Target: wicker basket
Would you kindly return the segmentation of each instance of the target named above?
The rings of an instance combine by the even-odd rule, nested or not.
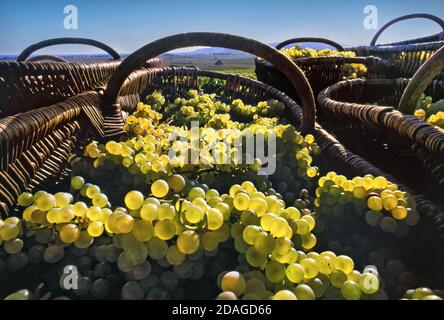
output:
[[[339,173],[385,175],[388,179],[395,180],[367,161],[349,151],[315,122],[315,105],[311,90],[303,74],[294,64],[275,49],[255,41],[225,34],[201,33],[194,33],[174,36],[159,40],[137,51],[121,64],[112,77],[105,93],[100,90],[86,92],[47,107],[0,119],[0,158],[3,166],[0,170],[0,211],[11,213],[17,197],[22,191],[34,189],[41,186],[51,189],[69,163],[68,159],[78,152],[76,145],[84,138],[96,138],[105,140],[122,133],[122,109],[131,110],[134,106],[134,102],[149,91],[161,87],[165,94],[198,87],[199,76],[226,79],[226,92],[231,96],[241,97],[250,102],[270,98],[279,99],[286,107],[286,117],[306,132],[312,132],[323,149],[323,160],[332,170],[332,165],[337,165]],[[302,107],[284,94],[269,86],[253,80],[237,76],[186,68],[165,68],[139,69],[145,60],[169,50],[191,45],[219,46],[244,50],[263,57],[289,74],[303,100]],[[444,215],[444,210],[420,195],[416,195],[417,207],[423,218],[421,224],[427,231],[422,233],[409,250],[419,255],[432,253],[436,263],[432,265],[430,273],[441,279],[443,275],[442,269],[444,258],[438,249],[443,245],[442,231],[441,227]],[[426,255],[424,259],[430,259],[431,255]],[[405,186],[400,185],[404,190],[409,191]],[[417,244],[426,245],[425,249]]]
[[[430,194],[442,203],[444,190],[444,132],[409,114],[413,113],[420,95],[424,92],[436,101],[444,98],[444,82],[432,79],[444,68],[444,47],[433,55],[418,71],[411,81],[404,79],[382,80],[359,80],[345,81],[334,85],[324,90],[318,97],[319,106],[328,118],[326,122],[331,130],[341,136],[342,141],[352,148],[386,169],[407,182],[420,192]],[[362,141],[369,141],[369,145],[365,145]]]
[[[105,85],[110,77],[121,61],[120,55],[114,50],[108,46],[95,40],[80,38],[56,38],[37,43],[25,49],[18,57],[16,62],[0,62],[0,107],[0,117],[4,117],[61,101],[67,98]],[[29,59],[28,58],[34,51],[46,47],[61,44],[79,44],[90,45],[101,49],[109,53],[113,60],[88,63],[69,63],[65,60],[58,57],[47,55],[35,56]],[[157,58],[146,63],[144,67],[161,66],[161,60]]]
[[[360,56],[375,56],[391,62],[396,68],[398,72],[397,77],[404,77],[411,78],[418,69],[434,52],[444,45],[444,22],[441,18],[435,16],[430,14],[412,14],[399,17],[390,21],[381,28],[372,39],[369,46],[348,47],[347,50],[355,51]],[[375,45],[382,32],[392,25],[400,21],[409,20],[418,18],[427,19],[436,22],[443,30],[443,32],[430,36],[418,38],[409,40],[380,45]],[[439,79],[444,81],[444,74],[440,73]]]
[[[349,64],[364,64],[368,67],[367,78],[381,78],[390,77],[396,73],[389,63],[379,58],[373,57],[320,57],[318,58],[301,58],[294,61],[304,72],[309,81],[315,95],[316,96],[325,88],[344,79],[344,65]],[[286,77],[270,63],[261,59],[255,59],[256,70],[255,70],[258,80],[268,84],[286,93],[295,100],[299,101],[298,96],[293,87]],[[339,44],[331,40],[320,38],[295,38],[283,42],[275,46],[277,50],[294,43],[313,42],[327,44],[333,47],[339,51],[344,51],[344,48]]]

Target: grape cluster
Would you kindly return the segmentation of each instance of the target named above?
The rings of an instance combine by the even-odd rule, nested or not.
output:
[[[434,103],[433,102],[432,97],[422,94],[419,101],[418,101],[414,115],[419,118],[436,127],[440,130],[444,132],[444,100],[440,100]]]

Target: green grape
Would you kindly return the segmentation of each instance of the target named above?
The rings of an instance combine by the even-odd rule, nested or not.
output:
[[[166,255],[166,256],[168,263],[174,266],[180,265],[184,262],[185,258],[186,257],[184,253],[183,254],[176,245],[174,245],[170,247],[169,248]]]
[[[238,299],[235,293],[230,291],[223,291],[225,292],[221,292],[216,298],[216,300],[238,300]]]
[[[304,269],[304,278],[307,279],[311,279],[316,277],[319,271],[319,269],[318,262],[315,260],[311,258],[306,258],[302,260],[301,260],[300,264]]]
[[[201,240],[201,242],[203,247],[205,251],[209,252],[213,251],[218,247],[219,243],[217,234],[213,232],[206,232],[202,235]]]
[[[240,211],[243,211],[248,209],[250,204],[250,198],[247,194],[238,192],[234,197],[233,204],[236,209]]]
[[[117,233],[121,233],[123,234],[130,233],[132,230],[134,226],[134,218],[128,214],[119,214],[116,221],[116,225],[115,229]]]
[[[91,246],[93,242],[93,237],[87,232],[89,231],[83,230],[85,231],[80,231],[77,239],[75,240],[74,245],[78,248],[84,249],[89,247]]]
[[[246,255],[246,259],[249,264],[254,267],[258,267],[257,268],[264,266],[267,262],[268,258],[268,255],[267,254],[263,254],[255,250],[254,247],[251,247],[247,250]]]
[[[177,239],[177,246],[180,251],[185,254],[189,255],[195,253],[198,249],[200,242],[199,235],[195,232],[190,230],[186,230],[180,234],[179,235]]]
[[[142,193],[138,191],[133,190],[133,191],[128,192],[125,197],[125,204],[128,209],[133,210],[137,210],[141,208],[143,204],[144,200],[144,197]]]
[[[258,252],[262,254],[270,254],[275,248],[276,242],[275,244],[275,239],[269,234],[265,232],[260,232],[255,236],[254,241],[254,249]]]
[[[221,289],[224,291],[228,291],[232,292],[238,297],[242,295],[245,291],[246,287],[246,283],[245,279],[243,275],[236,271],[230,271],[232,272],[228,272],[222,277],[221,282]]]
[[[281,290],[277,292],[276,292],[273,297],[273,300],[298,300],[295,294],[289,290]]]
[[[195,205],[190,205],[185,212],[185,217],[187,221],[193,224],[196,224],[203,220],[205,214],[204,210],[199,207]]]
[[[182,175],[177,174],[173,174],[175,175],[170,176],[168,180],[168,185],[173,191],[177,193],[182,191],[184,189],[185,185],[185,180]]]
[[[74,176],[76,177],[72,177],[71,182],[71,187],[75,190],[80,190],[83,186],[85,182],[85,181],[82,177],[78,176]]]
[[[297,300],[315,300],[316,298],[315,294],[312,288],[309,286],[305,284],[300,284],[294,288],[293,291],[297,298]]]
[[[66,224],[66,225],[62,227],[59,234],[60,238],[64,243],[69,244],[73,243],[74,242],[78,239],[79,235],[79,231],[78,227],[74,224]]]
[[[140,220],[136,220],[134,223],[134,228],[133,226],[132,232],[133,236],[138,240],[144,242],[148,241],[153,237],[154,233],[154,228],[151,222],[150,221]]]
[[[168,245],[165,241],[160,239],[156,237],[153,237],[152,239],[148,241],[147,246],[149,255],[152,259],[156,260],[160,260],[165,257],[166,254],[168,249]]]
[[[167,182],[163,180],[156,180],[151,186],[151,192],[155,197],[159,198],[163,198],[167,195],[169,191],[169,187]]]
[[[91,199],[96,195],[101,193],[99,192],[101,191],[99,187],[95,185],[91,185],[87,187],[86,192],[86,196]]]
[[[73,196],[69,193],[63,192],[59,192],[54,195],[56,201],[55,205],[60,208],[64,208],[68,207],[71,203],[73,199]]]
[[[265,269],[265,274],[268,280],[273,283],[277,283],[285,279],[286,273],[286,267],[282,264],[275,261],[269,261],[266,266]]]
[[[242,235],[244,240],[247,244],[252,245],[254,244],[255,238],[261,231],[261,229],[259,226],[253,225],[249,225],[245,227],[245,228]]]
[[[383,231],[390,233],[392,233],[396,231],[398,227],[398,224],[396,220],[391,217],[385,216],[387,217],[383,217],[380,222],[380,226]]]
[[[54,196],[50,194],[47,193],[42,195],[36,200],[36,204],[39,210],[44,211],[48,211],[55,207],[56,201],[56,200]]]
[[[167,203],[163,203],[159,208],[158,213],[157,211],[158,219],[158,220],[169,219],[171,220],[175,218],[176,216],[176,212],[174,206],[171,205]]]
[[[367,199],[367,205],[370,210],[378,212],[382,210],[383,208],[383,202],[379,196],[372,196]]]
[[[337,257],[335,256],[332,257],[328,255],[322,255],[321,253],[321,255],[317,261],[319,266],[319,272],[322,274],[326,275],[330,275],[335,269],[335,260],[333,260]]]
[[[94,206],[99,206],[97,207],[103,208],[107,205],[108,201],[108,199],[106,195],[101,193],[96,195],[95,195],[92,200]]]
[[[342,271],[346,275],[352,272],[354,268],[354,264],[353,260],[350,257],[343,255],[339,256],[338,255],[334,261],[335,267],[338,270]]]
[[[102,211],[102,209],[97,206],[93,206],[89,208],[88,208],[86,212],[86,216],[89,220],[94,221],[98,221],[100,218]],[[82,216],[84,216],[83,214]]]
[[[140,214],[141,218],[147,221],[151,221],[150,222],[157,220],[158,216],[159,207],[155,204],[151,203],[146,203],[141,207]]]
[[[286,277],[293,283],[300,283],[303,281],[305,272],[304,267],[299,264],[295,263],[291,263],[293,264],[289,264],[286,269]]]
[[[202,188],[198,187],[194,187],[189,191],[188,195],[188,199],[191,201],[195,200],[193,199],[201,198],[205,199],[205,192]]]
[[[27,207],[33,204],[34,200],[33,195],[30,193],[25,192],[20,195],[17,200],[18,204],[21,206]]]
[[[305,220],[299,219],[295,221],[297,222],[296,223],[297,227],[296,233],[300,235],[305,235],[309,233],[310,231],[310,223]]]
[[[360,287],[356,282],[348,280],[343,283],[341,287],[341,293],[346,300],[359,300],[361,297],[362,292],[361,291]]]
[[[102,235],[104,231],[104,227],[102,222],[98,221],[92,221],[88,226],[87,231],[90,236],[94,237],[98,237]]]
[[[341,288],[344,282],[347,281],[347,275],[343,272],[339,270],[335,270],[330,274],[329,278],[330,278],[331,285],[337,288]]]
[[[169,240],[173,238],[175,236],[176,232],[176,226],[174,222],[170,220],[166,219],[157,222],[154,227],[154,233],[156,237],[162,240]]]
[[[373,274],[369,273],[364,273],[359,277],[358,282],[359,286],[362,292],[366,294],[374,294],[378,291],[379,287],[379,280],[377,276]]]
[[[13,239],[11,240],[6,241],[3,243],[3,247],[6,253],[11,254],[15,254],[21,251],[24,245],[23,240],[19,239]]]

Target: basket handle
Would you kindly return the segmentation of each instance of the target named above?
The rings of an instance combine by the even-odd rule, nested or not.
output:
[[[33,56],[26,60],[29,62],[38,62],[47,60],[48,61],[65,63],[69,62],[67,60],[60,57],[55,56],[51,55],[40,55],[36,56]]]
[[[415,110],[417,102],[420,98],[421,94],[425,91],[427,87],[433,80],[444,68],[444,46],[438,50],[420,67],[406,87],[401,98],[398,108],[400,111],[406,114],[413,114]]]
[[[327,44],[331,46],[340,51],[345,51],[345,50],[341,45],[334,41],[328,39],[315,37],[300,37],[298,38],[293,38],[282,42],[278,44],[275,48],[278,50],[290,44],[292,44],[306,42],[320,43]]]
[[[93,46],[101,49],[111,55],[114,60],[118,60],[121,59],[120,54],[113,49],[107,45],[101,42],[92,39],[82,38],[53,38],[55,39],[50,39],[39,42],[32,45],[23,50],[17,58],[17,61],[20,62],[24,61],[34,52],[40,49],[51,46],[65,44],[80,44]]]
[[[188,33],[178,34],[160,39],[150,43],[139,49],[126,58],[118,67],[112,76],[108,84],[104,97],[105,108],[111,108],[112,105],[118,104],[118,97],[123,85],[125,81],[132,72],[142,66],[144,62],[161,54],[173,50],[186,47],[199,46],[221,47],[244,51],[263,58],[271,63],[289,78],[301,98],[301,102],[303,113],[302,129],[304,132],[313,131],[315,124],[315,101],[312,90],[303,72],[289,59],[277,50],[267,45],[255,40],[229,34],[205,32],[197,32],[195,33]]]
[[[370,45],[375,46],[377,41],[379,37],[382,33],[384,31],[390,26],[400,21],[413,19],[418,18],[422,18],[434,21],[435,22],[444,30],[444,20],[438,17],[431,14],[423,13],[415,13],[417,14],[412,14],[401,16],[390,21],[380,28],[371,41]]]

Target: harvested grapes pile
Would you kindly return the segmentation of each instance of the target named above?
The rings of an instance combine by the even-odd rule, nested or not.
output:
[[[331,299],[442,299],[441,291],[419,288],[428,281],[402,261],[402,252],[397,251],[397,240],[406,236],[419,219],[413,198],[382,177],[346,177],[331,171],[323,177],[315,164],[321,152],[312,135],[303,135],[281,118],[285,106],[274,99],[251,105],[240,100],[220,101],[217,95],[190,90],[182,96],[167,98],[155,91],[138,104],[134,112],[126,115],[125,135],[117,141],[89,141],[84,144],[83,154],[72,160],[72,176],[64,189],[61,183],[53,194],[43,190],[20,195],[17,207],[20,215],[0,220],[0,263],[2,290],[7,299],[216,299],[289,299],[296,300]],[[262,154],[258,142],[263,141],[268,156]]]

